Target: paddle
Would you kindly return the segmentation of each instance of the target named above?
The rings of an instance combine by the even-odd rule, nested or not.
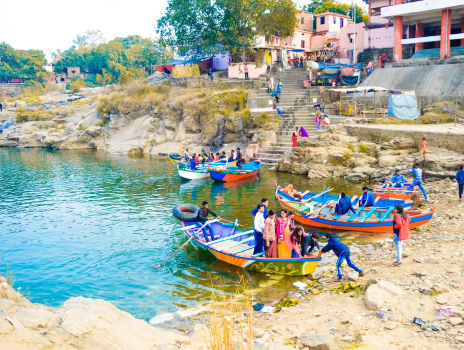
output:
[[[156,265],[152,267],[152,269],[156,269],[160,268],[166,264],[168,262],[176,255],[181,251],[181,249],[185,247],[195,236],[201,230],[207,225],[211,223],[211,221],[207,221],[207,222],[197,230],[194,233],[191,238],[186,241],[181,247],[164,262],[160,264],[156,264]]]
[[[308,202],[322,195],[331,191],[333,189],[331,188],[330,188],[326,190],[325,191],[315,195],[308,199],[306,200],[304,199],[300,200],[304,203]]]
[[[335,201],[331,200],[330,200],[326,203],[312,215],[317,216],[319,216],[322,210],[323,209],[331,204],[335,203]]]

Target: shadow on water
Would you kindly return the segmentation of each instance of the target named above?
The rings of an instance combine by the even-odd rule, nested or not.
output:
[[[149,319],[158,314],[196,305],[209,300],[211,289],[234,293],[242,276],[250,287],[260,290],[260,296],[278,297],[284,295],[296,278],[252,273],[215,260],[201,259],[191,247],[187,247],[164,267],[155,271],[149,268],[164,261],[185,242],[185,237],[179,230],[179,222],[172,217],[172,209],[177,203],[188,202],[198,204],[208,200],[212,209],[225,218],[232,221],[238,218],[240,224],[251,227],[253,223],[251,212],[264,196],[270,200],[269,209],[279,210],[279,206],[274,197],[274,181],[283,186],[293,182],[296,189],[309,189],[315,192],[333,186],[334,192],[345,191],[349,195],[360,193],[362,186],[332,179],[309,181],[305,176],[271,172],[266,168],[262,169],[260,176],[233,183],[223,183],[210,180],[184,181],[179,178],[166,158],[134,158],[91,151],[59,151],[47,149],[0,149],[0,239],[2,243],[0,271],[5,272],[7,262],[15,272],[16,286],[30,291],[30,300],[57,307],[70,297],[80,296],[105,299],[140,318]],[[384,239],[384,237],[350,233],[338,233],[344,242],[361,244]]]

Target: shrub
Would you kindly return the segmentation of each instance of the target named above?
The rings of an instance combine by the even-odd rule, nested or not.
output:
[[[347,147],[348,149],[354,153],[355,151],[356,153],[355,147],[353,145],[349,144]]]
[[[344,151],[343,158],[345,162],[349,160],[350,158],[351,160],[351,153],[347,151],[345,153]]]
[[[369,154],[369,148],[361,142],[359,143],[358,144],[358,148],[360,153],[363,153],[367,155]]]
[[[81,79],[77,79],[68,84],[66,88],[73,91],[73,92],[77,92],[81,89],[85,87],[87,87],[86,86],[85,82]]]

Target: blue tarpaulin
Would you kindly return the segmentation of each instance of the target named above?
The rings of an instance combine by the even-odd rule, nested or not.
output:
[[[395,117],[402,119],[406,119],[413,120],[418,118],[418,107],[417,98],[415,94],[395,94],[389,96],[388,101],[388,116]]]
[[[360,82],[359,81],[360,76],[359,75],[355,75],[353,76],[341,76],[341,79],[342,85],[347,85],[351,86],[356,85]]]
[[[321,62],[317,62],[319,66],[319,69],[332,68],[330,69],[351,68],[363,68],[363,66],[359,64],[352,65],[344,64],[328,64]]]

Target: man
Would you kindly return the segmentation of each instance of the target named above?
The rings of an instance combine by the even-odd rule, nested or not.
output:
[[[266,198],[262,198],[261,203],[260,205],[264,206],[264,210],[263,215],[264,215],[264,219],[266,219],[268,215],[267,207],[269,203],[268,199]],[[258,209],[256,208],[252,211],[252,215],[255,216],[258,211]]]
[[[362,188],[363,192],[363,193],[359,202],[360,207],[364,207],[365,208],[374,206],[375,202],[375,198],[371,191],[369,191],[368,187],[365,186]]]
[[[208,215],[210,214],[216,218],[220,218],[219,216],[208,208],[208,202],[203,200],[202,204],[202,208],[198,211],[198,215],[197,218],[198,222],[202,223],[202,227],[204,225],[202,229],[204,236],[206,242],[210,242],[209,241],[207,234],[207,230],[209,231],[211,238],[211,240],[214,240],[214,233],[212,228],[210,224],[203,225],[208,221]]]
[[[234,150],[231,150],[231,152],[230,156],[228,160],[229,162],[233,162],[235,159]]]
[[[184,153],[184,158],[187,162],[188,161],[190,157],[188,148],[187,147]]]
[[[360,276],[364,276],[363,271],[353,264],[350,258],[350,251],[348,246],[339,241],[333,234],[327,232],[326,236],[328,239],[327,245],[323,247],[319,254],[326,253],[332,250],[338,258],[337,263],[337,270],[338,280],[341,281],[342,277],[341,270],[341,266],[345,259],[349,267],[350,267],[359,273]]]
[[[280,95],[282,91],[282,83],[280,79],[279,78],[276,86],[277,88],[277,93],[280,98]]]
[[[414,189],[416,185],[417,186],[421,189],[425,199],[425,201],[429,201],[424,187],[422,181],[423,176],[423,172],[420,168],[420,164],[416,163],[413,169],[407,172],[414,175],[414,179],[413,183],[409,186],[407,190],[410,191]]]
[[[192,156],[189,161],[190,165],[190,170],[197,170],[196,166],[197,164],[197,163],[194,158],[193,156]]]
[[[259,204],[255,210],[257,211],[255,215],[254,222],[254,229],[255,245],[253,253],[253,255],[261,253],[264,251],[264,246],[263,233],[265,225],[264,211],[265,207],[264,205],[260,204]]]
[[[343,191],[340,195],[339,201],[336,205],[335,210],[335,214],[339,216],[341,216],[347,214],[350,210],[355,214],[357,213],[356,212],[353,207],[350,199],[346,197],[346,195]]]
[[[459,190],[459,201],[461,202],[464,189],[464,172],[463,167],[461,164],[460,168],[456,174],[456,177],[455,175],[458,184]]]
[[[400,174],[400,171],[401,170],[397,169],[391,179],[392,185],[393,183],[392,188],[399,188],[403,189],[404,187],[404,183],[408,182],[407,181],[404,176]]]
[[[279,95],[277,91],[278,90],[274,90],[272,93],[272,97],[276,98],[275,99],[275,102],[278,103],[279,103],[280,100]]]
[[[316,247],[319,252],[321,250],[318,242],[319,236],[317,233],[314,233],[310,236],[303,236],[302,239],[302,256],[304,256],[311,253]],[[307,249],[309,245],[309,250],[307,250]]]
[[[388,59],[388,58],[385,52],[383,52],[380,57],[381,59],[381,68],[385,68],[385,65]]]
[[[238,168],[240,169],[243,167],[241,166],[243,161],[242,155],[240,151],[240,149],[241,148],[237,147],[236,157],[237,163],[236,163]]]
[[[390,187],[390,182],[387,180],[382,180],[384,179],[380,180],[379,179],[379,184],[380,188],[386,188]]]
[[[207,72],[208,75],[212,81],[214,81],[214,77],[211,69],[208,69]]]

